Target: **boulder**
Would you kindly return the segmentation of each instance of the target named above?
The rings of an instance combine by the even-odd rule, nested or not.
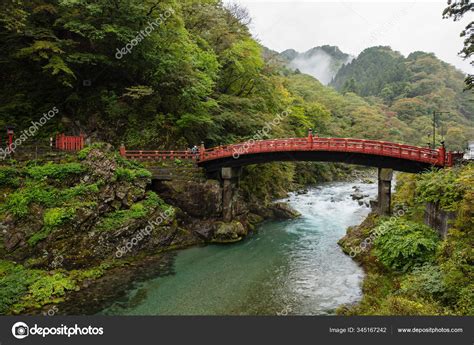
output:
[[[359,191],[356,192],[351,194],[350,196],[351,196],[353,200],[360,200],[364,198],[364,195]]]
[[[180,208],[184,212],[192,217],[203,218],[220,217],[222,212],[222,190],[218,181],[214,180],[208,180],[202,183],[191,181],[182,181],[177,180],[173,181],[160,181],[156,188],[161,197],[168,203]]]
[[[243,225],[238,221],[233,221],[228,223],[222,222],[215,222],[216,229],[214,233],[213,237],[211,241],[218,243],[230,243],[239,241],[247,235],[247,231]]]
[[[270,208],[271,209],[273,214],[273,218],[278,219],[293,219],[298,217],[302,215],[301,214],[292,208],[286,203],[281,202],[277,202],[277,203],[272,204]]]

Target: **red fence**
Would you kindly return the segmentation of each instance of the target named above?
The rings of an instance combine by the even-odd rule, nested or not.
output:
[[[79,136],[67,136],[64,134],[59,134],[56,136],[55,147],[56,149],[66,151],[78,151],[83,149],[84,147],[84,135],[82,134]]]
[[[187,151],[161,151],[127,150],[123,146],[120,152],[122,156],[134,159],[193,159],[202,162],[231,157],[237,158],[241,155],[274,152],[317,151],[349,152],[392,157],[425,163],[438,166],[452,166],[457,155],[456,153],[445,151],[444,147],[435,150],[433,149],[388,142],[369,140],[341,138],[323,138],[310,136],[306,138],[295,138],[252,141],[236,144],[205,149],[201,149],[197,155]]]

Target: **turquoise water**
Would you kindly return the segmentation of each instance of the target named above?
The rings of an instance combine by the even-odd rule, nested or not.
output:
[[[368,208],[351,199],[352,186],[357,184],[341,182],[322,185],[303,195],[292,195],[286,200],[303,215],[297,220],[266,223],[260,226],[257,233],[240,243],[229,245],[212,245],[179,251],[174,262],[174,274],[155,278],[139,283],[126,295],[101,313],[109,315],[311,315],[332,314],[339,304],[355,302],[361,298],[360,284],[363,278],[363,270],[341,251],[336,242],[344,235],[348,226],[358,224],[369,212]],[[376,185],[358,183],[362,192],[373,197],[376,192]]]

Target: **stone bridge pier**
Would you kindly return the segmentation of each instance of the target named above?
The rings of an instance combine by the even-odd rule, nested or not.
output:
[[[222,167],[220,173],[220,178],[222,185],[223,194],[222,197],[223,221],[228,222],[232,221],[233,215],[233,202],[235,189],[239,187],[240,178],[242,170],[242,167]]]
[[[230,222],[233,218],[233,203],[235,192],[239,185],[242,169],[241,167],[222,167],[219,173],[219,177],[222,187],[222,216],[224,222]],[[385,168],[378,168],[378,200],[375,208],[375,212],[382,216],[387,216],[391,214],[391,187],[393,175],[393,170]]]
[[[378,200],[376,210],[377,213],[382,216],[387,216],[391,214],[391,183],[393,175],[393,169],[379,168],[378,171]]]

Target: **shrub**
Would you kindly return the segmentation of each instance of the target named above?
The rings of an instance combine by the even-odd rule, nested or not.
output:
[[[431,261],[434,257],[439,240],[436,232],[430,228],[424,225],[400,218],[394,221],[384,221],[381,226],[386,226],[387,230],[374,240],[374,253],[384,265],[395,270],[407,271],[415,265]]]
[[[0,260],[0,314],[4,314],[8,312],[11,306],[19,301],[22,296],[27,293],[29,285],[33,283],[39,276],[38,271],[25,269],[23,266],[14,264],[12,262]]]
[[[18,177],[18,170],[10,167],[0,167],[0,186],[9,186],[16,187],[19,185],[20,181]]]
[[[117,168],[116,172],[115,170],[115,175],[118,181],[125,181],[132,182],[138,178],[151,178],[152,176],[151,172],[145,169],[133,169],[121,168]]]
[[[97,183],[91,184],[82,184],[82,183],[75,186],[60,192],[61,195],[60,198],[65,201],[66,201],[70,200],[79,196],[86,196],[100,192],[99,191],[99,187]]]
[[[443,275],[440,267],[430,264],[426,264],[422,266],[415,267],[411,273],[407,275],[400,285],[400,291],[402,294],[424,298],[431,298],[440,299],[445,292],[445,286],[443,283]]]
[[[85,167],[78,163],[74,163],[56,164],[50,162],[46,164],[41,166],[36,166],[27,168],[27,172],[31,177],[35,179],[39,179],[50,178],[58,180],[62,180],[70,176],[82,174],[86,169]]]
[[[2,211],[5,211],[19,218],[25,217],[29,212],[29,205],[32,203],[40,204],[47,207],[51,207],[56,204],[57,200],[58,192],[55,188],[39,183],[29,183],[24,188],[20,189],[9,195],[5,203],[2,207]]]
[[[24,307],[30,307],[39,308],[46,304],[57,303],[63,300],[62,298],[67,290],[73,290],[77,288],[73,280],[61,273],[56,273],[52,275],[44,275],[35,281],[29,286],[28,293],[23,297],[20,305],[18,305],[20,310]]]
[[[123,225],[128,221],[133,219],[137,219],[147,216],[148,212],[143,203],[138,203],[133,205],[130,209],[126,210],[119,210],[111,213],[106,216],[101,222],[98,227],[101,230],[105,230],[105,231],[117,229]]]
[[[55,227],[59,226],[63,224],[67,221],[73,218],[75,213],[73,208],[53,208],[46,211],[43,218],[44,222],[44,225],[50,227]]]
[[[444,169],[440,171],[433,171],[428,173],[422,174],[416,184],[416,201],[424,203],[429,202],[439,204],[441,208],[447,211],[456,211],[459,203],[462,199],[465,190],[468,185],[465,185],[459,180],[457,168],[451,168],[449,169]]]
[[[442,308],[434,302],[416,299],[416,300],[411,299],[401,296],[395,296],[391,295],[381,304],[380,309],[375,315],[387,315],[391,316],[396,315],[438,315],[443,312]]]

